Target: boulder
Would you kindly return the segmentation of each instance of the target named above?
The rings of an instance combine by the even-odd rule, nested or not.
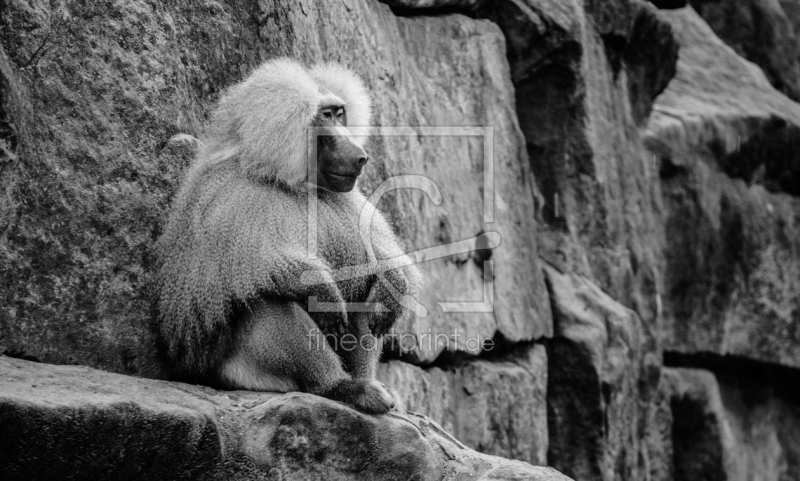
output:
[[[237,391],[223,392],[197,386],[129,377],[78,366],[54,366],[0,356],[0,477],[5,480],[84,479],[235,479],[434,480],[569,480],[552,469],[473,452],[425,416],[394,411],[382,416],[365,415],[341,404],[313,395],[300,393],[278,394]]]

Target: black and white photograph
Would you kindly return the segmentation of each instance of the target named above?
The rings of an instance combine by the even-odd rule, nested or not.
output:
[[[0,0],[0,480],[425,481],[800,481],[800,0]]]

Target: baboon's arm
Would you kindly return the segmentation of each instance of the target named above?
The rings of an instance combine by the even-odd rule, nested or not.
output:
[[[370,330],[379,336],[387,334],[398,319],[404,316],[404,308],[400,303],[401,297],[409,293],[409,286],[405,275],[402,269],[391,269],[384,272],[382,276],[376,276],[375,281],[372,286],[368,296],[368,302],[377,304],[382,306],[386,309],[380,310],[375,310],[370,316],[368,321]]]
[[[331,268],[322,259],[310,259],[303,253],[289,251],[276,258],[269,259],[271,268],[269,278],[261,294],[293,300],[302,306],[312,307],[309,312],[316,321],[320,329],[326,333],[332,333],[343,334],[349,323],[345,305],[345,301],[340,290],[330,274]],[[317,283],[306,283],[301,280],[302,273],[310,271],[316,272],[323,282]]]

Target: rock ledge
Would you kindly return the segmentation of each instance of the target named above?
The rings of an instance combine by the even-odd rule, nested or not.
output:
[[[239,391],[224,392],[186,384],[130,377],[84,367],[41,364],[0,356],[0,478],[6,480],[29,479],[278,479],[395,480],[570,480],[552,469],[477,453],[464,446],[429,418],[413,413],[392,412],[384,416],[368,416],[333,401],[303,393],[276,394]]]

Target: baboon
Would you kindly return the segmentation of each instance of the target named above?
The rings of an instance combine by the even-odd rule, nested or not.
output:
[[[369,131],[371,111],[370,97],[358,75],[338,64],[324,64],[308,69],[287,58],[268,61],[221,97],[209,128],[175,198],[161,237],[157,243],[154,283],[155,330],[163,352],[175,378],[228,388],[278,392],[305,391],[345,403],[367,413],[386,413],[393,405],[393,398],[375,376],[380,353],[380,340],[400,318],[410,315],[396,294],[415,296],[421,279],[414,265],[389,269],[378,278],[376,261],[406,256],[389,224],[379,212],[372,216],[368,250],[359,232],[359,217],[367,200],[354,186],[369,157],[362,146]],[[323,129],[316,143],[317,162],[309,162],[309,126]],[[355,266],[358,277],[335,280],[332,273],[338,268]],[[308,243],[310,227],[316,228],[317,256],[309,256]],[[309,222],[309,195],[317,207],[316,222]],[[314,273],[322,282],[301,281],[302,273]],[[357,309],[347,307],[363,302],[370,303]]]

